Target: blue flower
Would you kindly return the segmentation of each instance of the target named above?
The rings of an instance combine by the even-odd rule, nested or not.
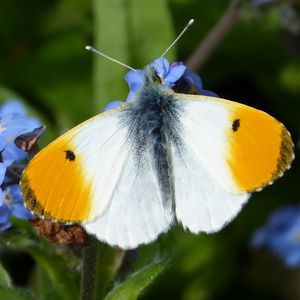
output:
[[[189,70],[184,64],[180,62],[176,62],[170,65],[170,64],[166,58],[160,58],[153,61],[150,65],[154,67],[158,75],[161,79],[163,86],[171,88],[176,92],[184,93],[189,94],[200,94],[208,96],[218,97],[216,94],[210,91],[203,89],[202,83],[201,79],[199,75]],[[144,78],[144,70],[137,69],[129,71],[125,76],[125,79],[129,86],[130,90],[126,100],[128,102],[130,102],[135,94],[142,86]],[[123,103],[122,101],[112,101],[105,107],[104,111],[111,109]]]
[[[184,73],[187,68],[185,65],[181,64],[174,65],[170,65],[166,58],[160,58],[153,61],[150,65],[154,67],[156,71],[158,76],[162,79],[162,85],[168,87],[172,87],[174,83],[178,81],[182,77]],[[130,88],[130,92],[128,96],[126,101],[130,101],[132,97],[141,87],[143,83],[144,74],[144,70],[131,70],[126,74],[125,79],[128,84]]]
[[[282,260],[286,266],[292,268],[300,266],[300,206],[299,205],[295,206],[289,206],[283,207],[275,211],[271,216],[265,226],[256,231],[252,239],[252,246],[255,248],[264,247],[270,250],[279,256]]]
[[[15,184],[7,187],[6,188],[3,193],[2,202],[2,204],[0,208],[0,231],[2,231],[10,227],[11,225],[10,221],[10,217],[13,216],[17,218],[27,220],[31,218],[32,216],[30,212],[25,208],[23,201],[22,196],[19,185]]]
[[[7,167],[16,161],[20,161],[26,158],[27,154],[14,145],[14,141],[16,137],[22,134],[32,131],[36,128],[41,126],[40,122],[33,118],[31,118],[26,115],[26,111],[23,105],[19,101],[15,100],[10,100],[3,104],[0,108],[0,151],[2,151],[2,160]]]
[[[188,69],[187,68],[181,79],[179,82],[180,84],[180,81],[186,85],[186,90],[184,90],[182,84],[177,87],[177,92],[189,94],[198,94],[206,96],[217,97],[219,96],[215,93],[211,91],[204,89],[203,90],[203,86],[201,78],[197,73],[193,72]]]
[[[268,4],[276,3],[278,1],[274,0],[252,0],[252,5],[254,6],[258,6]]]
[[[15,139],[21,135],[31,132],[42,125],[35,119],[31,118],[26,115],[26,111],[22,103],[16,100],[11,100],[4,103],[0,108],[0,178],[0,231],[3,231],[11,226],[10,219],[11,216],[21,219],[27,219],[31,217],[31,215],[24,205],[19,185],[18,184],[24,166],[17,163],[19,162],[27,157],[27,153],[23,151],[15,145]]]
[[[3,182],[5,177],[6,170],[6,166],[2,163],[0,161],[0,184],[1,186]],[[0,190],[0,207],[3,203],[3,195],[1,187]]]
[[[104,112],[114,108],[118,106],[123,104],[125,102],[116,100],[114,101],[113,101],[109,103],[105,106],[104,110],[103,110]]]

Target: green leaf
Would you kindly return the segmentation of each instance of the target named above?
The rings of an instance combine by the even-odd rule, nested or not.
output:
[[[157,0],[129,0],[128,8],[129,12],[128,22],[129,26],[128,35],[128,39],[130,42],[130,53],[131,63],[134,68],[142,68],[151,62],[155,59],[160,57],[167,48],[174,40],[174,32],[171,20],[170,12],[167,5],[167,1]],[[175,49],[173,48],[168,52],[167,57],[171,63],[174,61],[175,55]]]
[[[79,295],[79,276],[75,273],[69,271],[64,264],[63,253],[59,253],[60,249],[41,239],[33,239],[29,231],[23,230],[19,232],[11,231],[7,233],[0,235],[0,243],[14,250],[28,252],[45,271],[61,296],[66,300],[73,299],[78,299]]]
[[[97,241],[97,249],[96,284],[96,291],[97,299],[102,299],[109,285],[116,274],[116,273],[120,267],[124,257],[124,251],[120,249],[111,247],[108,245]]]
[[[32,296],[29,292],[23,289],[17,288],[12,288],[14,289],[4,286],[0,285],[0,299],[11,300],[32,300],[36,299],[36,298]]]
[[[115,287],[105,298],[105,300],[133,300],[137,299],[140,294],[161,274],[165,268],[166,265],[162,263],[156,263],[158,264],[153,264],[145,267],[129,276],[126,280]]]
[[[108,55],[122,62],[130,65],[134,68],[142,68],[156,58],[161,56],[164,51],[170,44],[174,38],[170,15],[167,6],[166,1],[156,0],[101,0],[103,1],[94,0],[95,30],[95,46]],[[105,106],[106,103],[115,100],[122,100],[126,99],[129,89],[123,77],[127,71],[122,67],[99,56],[95,56],[94,75],[94,94],[97,111]],[[167,54],[171,61],[174,57],[174,48]]]
[[[11,281],[10,275],[8,273],[5,269],[3,265],[0,262],[0,285],[6,287],[10,287],[12,286]]]
[[[68,272],[64,266],[60,263],[57,257],[46,255],[43,251],[39,251],[38,249],[31,248],[28,252],[32,255],[35,260],[42,266],[47,273],[50,279],[55,285],[57,289],[64,299],[68,300],[69,299],[78,299],[79,293],[79,289],[74,277],[72,273]]]
[[[125,63],[129,63],[129,51],[127,25],[127,0],[101,0],[103,1],[93,0],[94,24],[95,32],[94,36],[95,40],[95,46],[108,55]],[[115,100],[124,100],[128,92],[128,88],[124,80],[124,75],[126,71],[124,68],[117,64],[109,61],[97,55],[94,55],[94,88],[95,108],[96,110],[103,109],[107,102]]]
[[[35,281],[34,279],[35,288],[34,290],[39,297],[40,300],[48,300],[52,299],[59,300],[63,300],[63,299],[58,292],[52,281],[50,279],[47,273],[40,265],[36,265],[35,273],[34,275]]]

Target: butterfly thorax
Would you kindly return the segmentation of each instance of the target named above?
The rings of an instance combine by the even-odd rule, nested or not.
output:
[[[180,111],[178,105],[172,95],[172,90],[165,87],[161,84],[162,81],[157,74],[153,67],[148,66],[145,71],[145,77],[143,86],[137,93],[126,114],[126,122],[129,126],[130,138],[134,147],[136,155],[136,161],[142,165],[144,154],[149,150],[153,158],[153,166],[159,178],[159,183],[164,199],[169,203],[173,196],[171,161],[169,150],[169,146],[171,142],[180,143],[180,136],[179,131],[181,126],[179,117]]]

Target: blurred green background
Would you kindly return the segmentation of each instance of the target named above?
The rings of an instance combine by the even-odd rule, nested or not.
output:
[[[124,80],[126,69],[85,50],[85,45],[94,45],[107,54],[135,68],[142,68],[163,53],[166,48],[191,18],[195,19],[194,25],[167,56],[170,61],[186,61],[191,54],[226,11],[229,1],[223,0],[96,0],[92,1],[80,0],[12,0],[0,2],[0,101],[12,98],[22,99],[32,113],[39,117],[49,127],[42,141],[44,145],[67,129],[101,111],[109,101],[125,99],[129,90]],[[249,299],[300,299],[300,270],[286,270],[278,259],[266,251],[252,251],[248,245],[255,229],[262,225],[273,210],[281,205],[299,202],[299,163],[296,158],[290,171],[280,180],[260,193],[256,193],[235,220],[219,233],[211,235],[193,235],[182,230],[179,226],[150,246],[141,247],[138,252],[128,254],[128,266],[123,267],[116,280],[121,280],[128,271],[142,266],[159,254],[165,257],[172,257],[166,268],[149,288],[142,293],[139,299],[182,299],[186,300]],[[216,92],[220,97],[244,103],[266,111],[284,123],[291,133],[298,153],[298,143],[300,123],[300,30],[299,7],[297,3],[291,4],[287,1],[256,7],[251,1],[242,1],[238,20],[233,28],[197,72],[201,75],[205,88]],[[25,286],[32,284],[30,280],[34,265],[29,256],[19,254],[3,264],[7,266],[16,285]]]

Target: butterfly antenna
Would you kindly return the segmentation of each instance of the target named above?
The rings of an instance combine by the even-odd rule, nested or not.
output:
[[[85,49],[89,51],[93,52],[107,59],[116,63],[125,67],[138,73],[139,74],[135,69],[115,59],[110,57],[107,55],[101,52],[95,48],[91,46],[86,46]]]
[[[194,22],[194,19],[191,19],[182,31],[172,43],[165,51],[161,56],[161,58],[165,56],[167,52],[171,49],[186,31]]]

